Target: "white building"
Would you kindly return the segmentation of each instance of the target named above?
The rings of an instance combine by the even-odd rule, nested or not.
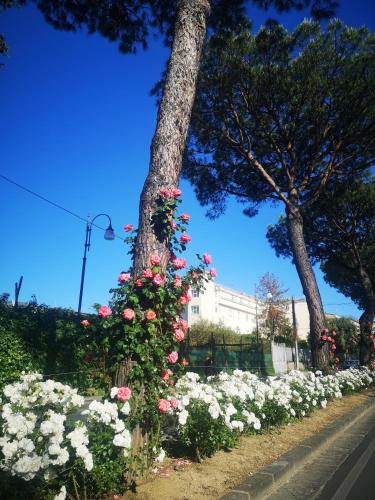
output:
[[[185,318],[190,326],[198,321],[203,320],[227,326],[241,334],[255,332],[257,328],[257,319],[265,305],[263,301],[259,301],[256,297],[222,286],[211,281],[206,283],[204,292],[199,292],[196,290],[191,290],[192,299],[185,312]],[[297,332],[299,339],[306,339],[309,329],[309,316],[307,306],[305,299],[297,299],[295,302]],[[291,303],[289,303],[287,314],[292,323],[292,310]]]

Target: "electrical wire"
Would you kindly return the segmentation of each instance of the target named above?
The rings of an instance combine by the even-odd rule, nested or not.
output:
[[[89,221],[83,217],[64,207],[60,205],[29,189],[13,180],[7,177],[0,173],[0,178],[8,182],[36,197],[63,211],[76,218],[86,223]],[[107,229],[100,226],[95,223],[90,224],[103,231]],[[124,242],[124,239],[116,234],[114,236]]]

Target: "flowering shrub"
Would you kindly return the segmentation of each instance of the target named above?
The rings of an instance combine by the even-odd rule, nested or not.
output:
[[[198,457],[211,456],[215,451],[233,446],[241,433],[263,432],[269,428],[307,415],[317,408],[326,406],[329,400],[369,386],[375,382],[375,372],[365,369],[341,371],[325,376],[320,372],[315,373],[294,371],[287,375],[279,377],[268,377],[264,382],[251,372],[236,370],[231,375],[223,372],[216,376],[208,378],[207,382],[202,382],[196,373],[188,373],[177,382],[175,396],[177,400],[176,424],[181,442]]]
[[[40,374],[32,374],[22,375],[20,381],[4,387],[2,403],[0,448],[1,454],[1,469],[14,477],[20,478],[29,483],[28,492],[30,496],[34,491],[36,498],[46,498],[55,493],[57,499],[64,499],[67,490],[75,499],[98,498],[108,490],[122,491],[124,487],[123,475],[126,467],[126,459],[131,446],[131,438],[129,430],[125,427],[124,418],[130,411],[129,401],[123,402],[124,388],[112,388],[112,396],[117,398],[118,403],[92,401],[88,410],[82,412],[84,418],[78,418],[78,411],[84,403],[84,398],[78,394],[77,390],[52,380],[43,381]]]
[[[132,430],[138,425],[143,427],[148,436],[146,454],[151,461],[154,455],[153,448],[159,449],[159,433],[161,416],[168,411],[170,387],[174,385],[177,376],[184,366],[184,360],[179,355],[179,343],[184,340],[187,324],[182,318],[182,312],[191,299],[189,292],[190,288],[203,289],[204,283],[215,276],[217,271],[207,268],[213,259],[207,254],[198,257],[199,261],[197,266],[188,268],[186,260],[178,255],[185,250],[191,239],[186,231],[190,216],[184,212],[180,217],[177,213],[181,192],[178,188],[165,188],[161,190],[152,221],[156,236],[161,241],[165,241],[168,246],[170,254],[166,270],[161,264],[161,256],[150,255],[148,265],[136,276],[131,269],[125,272],[121,272],[118,278],[118,287],[112,290],[112,299],[108,307],[103,305],[98,308],[98,314],[103,320],[103,330],[100,350],[105,354],[107,366],[113,367],[114,373],[123,361],[126,368],[126,382],[133,391],[135,404],[130,415]],[[130,244],[130,253],[133,254],[137,231],[129,223],[125,227],[127,235],[125,241]]]
[[[335,366],[339,364],[340,360],[336,353],[336,339],[337,333],[333,330],[325,328],[321,334],[321,345],[326,347],[328,354],[328,358],[329,364]]]

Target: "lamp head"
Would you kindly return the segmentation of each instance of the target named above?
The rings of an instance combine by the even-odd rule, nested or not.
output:
[[[111,223],[110,223],[104,234],[104,239],[107,240],[114,240],[115,238],[115,234],[113,229]]]

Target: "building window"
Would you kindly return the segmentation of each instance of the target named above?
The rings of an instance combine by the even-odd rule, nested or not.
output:
[[[192,289],[192,297],[196,298],[199,297],[199,290],[195,289]]]
[[[191,305],[191,310],[193,314],[199,314],[199,306],[193,305],[192,307]]]

